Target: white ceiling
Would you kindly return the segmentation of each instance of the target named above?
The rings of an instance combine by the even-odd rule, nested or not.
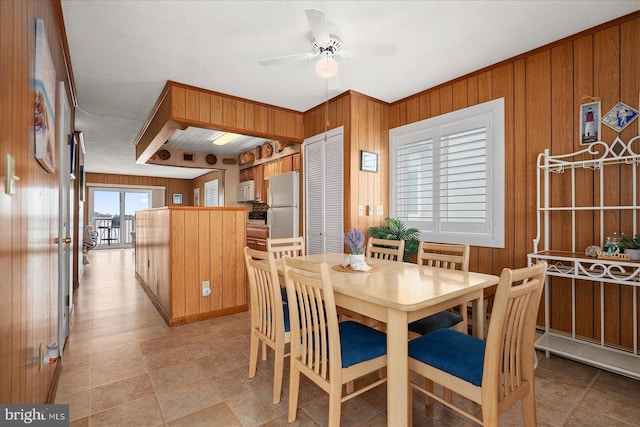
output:
[[[201,175],[205,170],[135,164],[134,142],[167,80],[171,80],[298,111],[305,111],[346,90],[351,89],[387,102],[392,102],[588,28],[640,9],[640,0],[515,1],[163,1],[61,0],[80,110],[76,112],[76,129],[83,131],[87,149],[85,167],[88,172],[190,178]],[[258,60],[311,51],[310,28],[303,10],[315,7],[325,11],[329,24],[334,26],[349,54],[348,58],[338,57],[341,87],[327,92],[326,82],[315,75],[316,58],[268,67],[259,65]],[[396,45],[394,56],[375,56],[375,46]]]

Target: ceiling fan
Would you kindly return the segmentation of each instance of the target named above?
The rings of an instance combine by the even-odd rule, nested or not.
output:
[[[336,88],[340,86],[340,79],[338,73],[338,64],[334,57],[335,56],[347,57],[347,53],[342,44],[340,37],[336,34],[330,32],[325,13],[321,10],[317,9],[306,9],[305,13],[310,26],[313,39],[310,52],[290,55],[266,59],[259,61],[260,65],[269,66],[294,62],[308,59],[316,57],[320,57],[316,65],[316,72],[319,77],[329,79],[328,84],[330,88]]]

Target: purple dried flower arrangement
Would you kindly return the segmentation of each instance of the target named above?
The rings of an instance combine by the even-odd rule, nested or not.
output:
[[[344,242],[350,254],[359,255],[364,253],[364,235],[358,228],[353,228],[344,234]]]

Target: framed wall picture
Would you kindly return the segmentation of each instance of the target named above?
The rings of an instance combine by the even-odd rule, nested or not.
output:
[[[175,205],[182,205],[183,203],[183,197],[182,193],[173,193],[172,198],[172,204]]]
[[[56,73],[48,43],[43,19],[35,19],[36,28],[35,65],[33,83],[35,93],[34,118],[35,144],[35,158],[48,173],[55,173],[55,112],[56,90]]]
[[[361,150],[360,165],[360,171],[372,172],[377,173],[378,171],[378,154],[370,151]]]
[[[619,133],[638,117],[639,111],[622,102],[618,102],[602,119],[603,123],[614,130]]]
[[[77,137],[75,132],[71,133],[69,142],[70,150],[70,169],[69,178],[73,181],[76,177],[77,169],[77,165],[78,161],[77,160],[78,142]]]
[[[601,103],[599,101],[580,105],[580,145],[588,145],[599,140],[601,132],[601,124],[600,120],[601,108]]]

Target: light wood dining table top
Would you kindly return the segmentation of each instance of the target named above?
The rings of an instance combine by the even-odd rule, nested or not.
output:
[[[482,338],[484,327],[484,316],[476,313],[484,314],[483,299],[484,289],[497,284],[499,280],[498,276],[486,274],[419,266],[416,264],[367,258],[365,262],[381,267],[380,271],[364,272],[342,272],[331,269],[330,274],[336,305],[378,320],[387,324],[387,409],[388,425],[401,427],[408,424],[409,405],[408,356],[408,323],[457,305],[472,302],[473,310],[473,334]],[[326,262],[329,267],[342,264],[347,255],[342,253],[326,253],[298,257],[305,260],[319,263]],[[278,262],[278,269],[282,270],[282,264]]]

